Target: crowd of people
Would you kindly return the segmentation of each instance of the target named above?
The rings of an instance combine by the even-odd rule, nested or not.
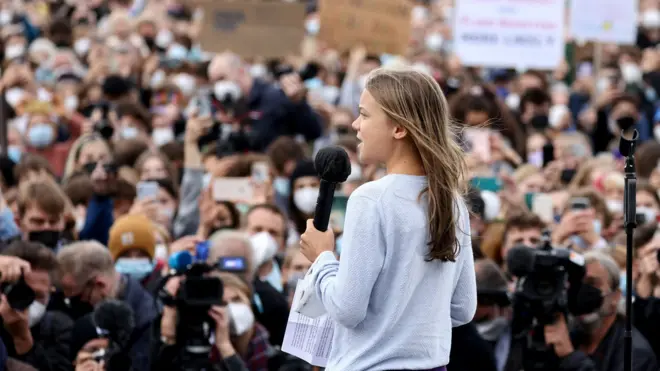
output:
[[[185,370],[186,357],[180,343],[176,296],[186,277],[168,278],[172,255],[185,251],[201,256],[224,287],[222,302],[205,313],[215,325],[209,360],[216,370],[312,370],[312,366],[280,350],[296,285],[312,264],[300,251],[299,239],[315,209],[320,181],[312,160],[315,152],[331,144],[345,149],[351,161],[351,175],[338,191],[338,197],[348,197],[361,184],[387,176],[384,167],[360,164],[353,122],[359,115],[358,102],[370,72],[380,67],[410,66],[435,78],[449,101],[451,117],[465,129],[460,133],[470,172],[469,206],[478,295],[478,309],[473,322],[453,329],[449,370],[520,371],[529,355],[527,331],[515,331],[512,297],[517,279],[507,270],[507,253],[518,245],[536,249],[544,243],[585,253],[585,281],[598,289],[603,303],[596,312],[575,316],[563,312],[544,326],[544,339],[562,371],[623,371],[623,355],[626,240],[623,228],[623,159],[618,150],[618,137],[635,129],[641,134],[635,160],[639,179],[636,198],[639,226],[634,235],[633,370],[657,371],[660,354],[660,114],[658,99],[660,88],[660,7],[656,1],[641,1],[637,46],[602,45],[598,62],[592,46],[567,40],[567,57],[555,71],[463,67],[451,48],[452,0],[413,1],[411,44],[407,56],[376,55],[359,45],[348,51],[335,50],[316,37],[320,29],[317,4],[309,1],[302,54],[276,59],[244,58],[231,52],[209,53],[197,42],[201,28],[200,11],[180,0],[138,0],[6,1],[0,4],[0,53],[2,61],[0,124],[7,133],[7,146],[0,157],[0,292],[0,370]],[[130,315],[115,317],[119,331],[100,327],[104,302],[126,309]],[[331,222],[340,258],[343,227],[340,209]]]

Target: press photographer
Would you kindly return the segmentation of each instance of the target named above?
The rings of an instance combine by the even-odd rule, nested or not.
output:
[[[563,249],[553,249],[546,238],[545,247],[523,253],[524,247],[516,247],[508,254],[508,262],[511,271],[518,279],[514,300],[513,336],[526,341],[528,346],[523,350],[523,362],[526,371],[540,370],[623,371],[623,337],[624,327],[623,318],[616,312],[621,296],[619,285],[619,269],[616,263],[609,255],[596,251],[590,251],[582,257]],[[642,335],[633,329],[633,347],[634,371],[658,370],[658,364],[651,348]]]
[[[4,250],[0,259],[0,274],[2,297],[0,305],[0,314],[3,326],[0,335],[10,356],[34,366],[37,370],[52,371],[70,371],[69,352],[73,322],[61,312],[47,310],[52,286],[51,275],[57,267],[57,261],[52,250],[38,243],[17,241]]]
[[[73,340],[71,346],[71,354],[76,371],[129,371],[133,370],[127,347],[130,342],[131,335],[134,330],[135,322],[132,309],[126,304],[117,300],[109,300],[102,303],[91,313],[77,321],[73,330]]]
[[[159,295],[164,305],[160,327],[160,335],[161,343],[154,359],[153,370],[219,370],[223,371],[246,370],[254,371],[265,370],[309,370],[309,365],[274,348],[268,340],[268,331],[256,321],[251,307],[252,289],[241,276],[229,272],[243,272],[247,267],[245,257],[219,257],[215,265],[205,264],[205,242],[197,246],[195,256],[186,258],[174,255],[170,259],[170,267],[180,266],[178,275],[168,278],[163,289]],[[188,263],[181,263],[188,258]]]

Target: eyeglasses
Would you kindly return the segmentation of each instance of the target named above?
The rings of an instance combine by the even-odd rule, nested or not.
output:
[[[89,174],[93,173],[99,164],[99,162],[90,162],[83,165],[83,170]],[[102,163],[101,165],[106,173],[114,174],[117,170],[117,166],[113,163]]]

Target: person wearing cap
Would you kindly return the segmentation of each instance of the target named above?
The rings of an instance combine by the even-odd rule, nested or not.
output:
[[[159,273],[162,268],[162,262],[158,263],[155,259],[156,238],[157,230],[155,225],[145,216],[141,214],[125,215],[118,219],[110,229],[109,236],[108,248],[115,263],[115,268],[118,273],[127,275],[141,282],[144,286],[155,277],[159,277]]]

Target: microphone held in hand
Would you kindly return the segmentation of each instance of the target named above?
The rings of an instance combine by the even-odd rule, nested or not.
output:
[[[351,172],[351,165],[349,157],[345,150],[340,147],[334,146],[321,149],[317,154],[314,162],[315,168],[321,180],[314,219],[314,227],[320,231],[326,231],[328,227],[334,194],[335,189],[337,184],[345,182]]]

